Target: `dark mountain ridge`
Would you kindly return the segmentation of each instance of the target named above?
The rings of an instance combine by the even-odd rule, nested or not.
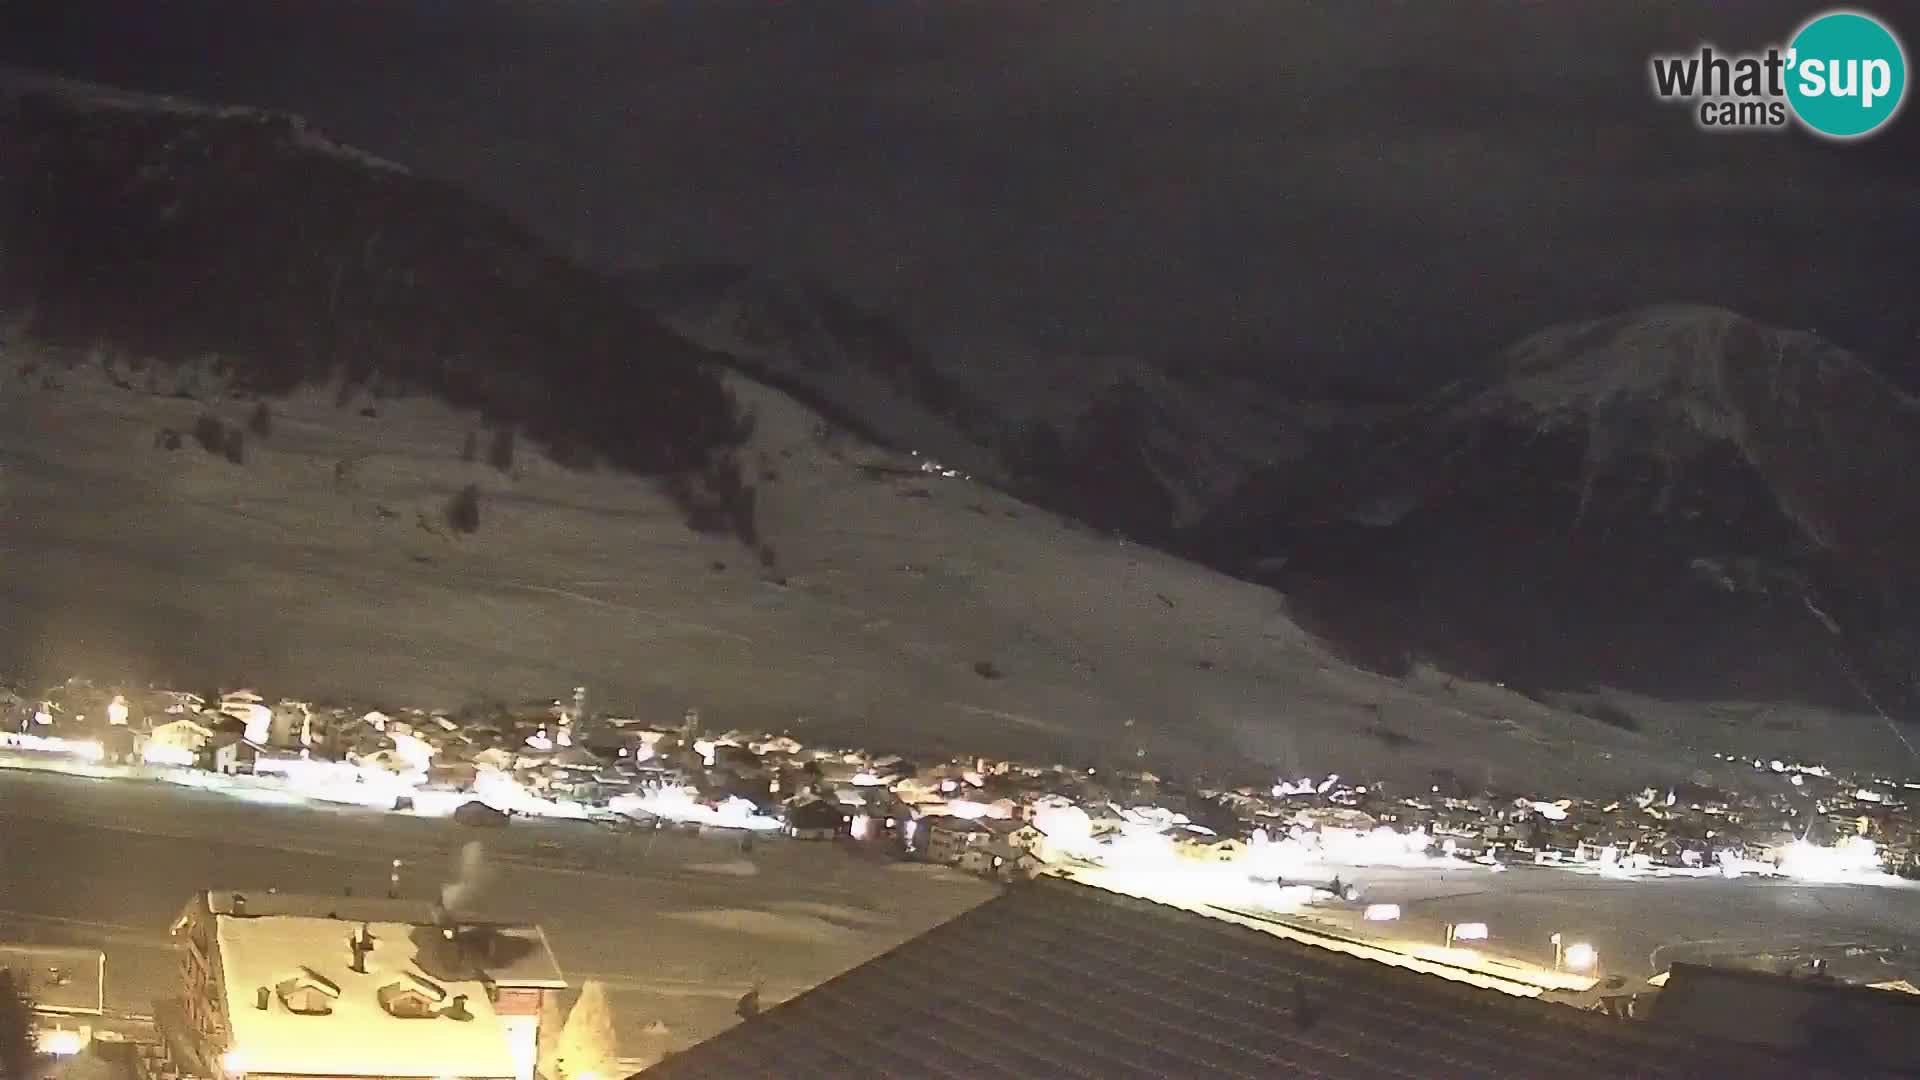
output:
[[[927,350],[896,318],[853,301],[820,281],[771,274],[725,262],[680,262],[631,271],[622,278],[637,301],[671,327],[720,354],[757,379],[785,390],[817,411],[883,444],[918,451],[1098,529],[1163,546],[1245,475],[1283,453],[1292,452],[1305,428],[1349,394],[1358,408],[1378,413],[1387,399],[1381,389],[1353,379],[1284,389],[1238,376],[1228,379],[1204,363],[1160,364],[1138,358],[1034,356],[1012,346]]]
[[[1920,503],[1902,477],[1920,460],[1920,407],[1855,357],[1811,335],[1777,330],[1713,308],[1658,308],[1542,332],[1512,348],[1486,377],[1461,382],[1388,421],[1334,432],[1303,458],[1264,473],[1186,541],[1198,556],[1286,591],[1304,623],[1371,667],[1395,670],[1416,661],[1542,691],[1582,691],[1609,685],[1669,698],[1793,701],[1906,716],[1920,703],[1914,682],[1920,632],[1913,610],[1920,565],[1910,541],[1920,523]]]
[[[656,474],[701,469],[744,437],[743,420],[721,384],[715,357],[668,332],[605,278],[556,256],[513,220],[444,184],[330,143],[297,118],[255,110],[206,108],[12,73],[0,73],[0,309],[24,319],[24,333],[48,344],[158,367],[209,365],[246,392],[276,394],[304,384],[344,381],[343,402],[357,391],[433,393],[458,406],[477,408],[494,424],[522,428],[564,460]]]

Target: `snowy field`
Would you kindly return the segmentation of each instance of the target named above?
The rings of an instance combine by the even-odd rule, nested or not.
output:
[[[232,887],[385,895],[392,858],[402,858],[402,894],[430,898],[454,875],[462,845],[479,838],[486,850],[477,906],[541,921],[569,980],[602,979],[609,985],[624,1056],[643,1059],[696,1042],[733,1022],[737,999],[758,982],[764,1004],[783,1000],[974,906],[995,887],[941,868],[860,860],[798,842],[763,842],[747,853],[725,839],[663,833],[620,837],[574,823],[517,822],[507,830],[471,830],[446,822],[359,811],[246,804],[225,796],[163,786],[0,770],[0,940],[89,945],[107,950],[110,1007],[146,1014],[154,997],[173,993],[178,979],[166,929],[196,889]]]
[[[1679,961],[1741,963],[1761,955],[1830,957],[1843,977],[1872,981],[1920,978],[1920,886],[1893,877],[1871,883],[1814,883],[1782,878],[1636,875],[1632,878],[1571,869],[1522,866],[1498,872],[1479,865],[1419,869],[1323,863],[1289,881],[1326,882],[1336,876],[1361,890],[1358,905],[1317,904],[1301,908],[1281,885],[1250,883],[1229,868],[1184,869],[1175,876],[1153,871],[1086,871],[1089,882],[1180,903],[1212,903],[1234,910],[1275,910],[1285,920],[1374,941],[1420,955],[1443,958],[1448,924],[1485,923],[1488,937],[1467,946],[1484,958],[1552,969],[1554,934],[1566,945],[1585,944],[1596,953],[1596,972],[1644,981]],[[1367,905],[1397,905],[1400,916],[1392,921],[1368,922],[1362,916]],[[1848,948],[1880,954],[1884,959],[1842,956]]]
[[[1160,902],[1332,948],[1509,993],[1589,1007],[1610,993],[1647,993],[1678,962],[1806,974],[1817,961],[1838,979],[1863,986],[1920,980],[1920,886],[1888,874],[1863,873],[1809,880],[1685,871],[1624,871],[1619,868],[1486,865],[1403,854],[1357,862],[1315,859],[1201,865],[1176,857],[1062,865],[1059,871],[1082,883]]]
[[[270,438],[249,437],[242,466],[199,450],[190,429],[208,408],[123,369],[117,387],[93,364],[21,374],[30,357],[17,348],[0,363],[0,659],[32,683],[75,675],[253,686],[270,696],[348,696],[396,707],[549,696],[584,683],[600,708],[670,719],[694,704],[714,727],[783,728],[885,748],[1018,753],[1174,771],[1254,761],[1287,774],[1333,771],[1425,781],[1431,768],[1452,768],[1468,781],[1556,790],[1663,782],[1697,765],[1657,742],[1499,690],[1429,674],[1403,681],[1366,674],[1331,658],[1292,623],[1278,594],[1071,525],[966,480],[918,472],[920,462],[818,434],[813,416],[761,386],[736,384],[759,426],[742,463],[760,493],[759,527],[778,557],[772,572],[736,543],[693,535],[649,484],[619,474],[565,472],[522,445],[510,477],[460,457],[475,420],[428,401],[336,401],[328,391],[277,404]],[[482,524],[475,535],[450,534],[442,517],[449,495],[470,482],[482,489]],[[229,424],[244,425],[252,405],[230,399],[210,408]],[[182,450],[154,446],[162,427],[188,433]]]
[[[1851,945],[1905,955],[1887,967],[1883,981],[1920,976],[1920,889],[1898,878],[1882,884],[1819,884],[1783,879],[1700,877],[1645,877],[1629,880],[1551,868],[1519,868],[1498,874],[1477,868],[1438,872],[1347,868],[1343,878],[1361,885],[1365,903],[1397,903],[1404,913],[1399,923],[1373,928],[1419,942],[1443,943],[1446,925],[1481,921],[1490,928],[1485,951],[1543,965],[1553,964],[1552,936],[1594,947],[1601,972],[1648,979],[1678,961],[1724,960],[1765,953],[1798,954]]]

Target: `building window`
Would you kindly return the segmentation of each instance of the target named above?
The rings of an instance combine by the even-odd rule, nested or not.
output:
[[[404,1019],[430,1019],[435,1018],[437,1006],[445,997],[445,991],[438,986],[416,977],[411,977],[390,983],[379,989],[377,996],[382,1008],[392,1016]]]

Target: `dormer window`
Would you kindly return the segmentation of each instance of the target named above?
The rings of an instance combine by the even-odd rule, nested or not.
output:
[[[275,985],[276,995],[288,1011],[302,1016],[323,1016],[332,1013],[332,1001],[340,996],[340,986],[309,968],[303,967],[295,974]]]
[[[377,994],[381,1006],[389,1015],[403,1019],[431,1019],[437,1015],[438,1006],[446,997],[446,991],[438,985],[418,976],[407,974],[381,987]]]

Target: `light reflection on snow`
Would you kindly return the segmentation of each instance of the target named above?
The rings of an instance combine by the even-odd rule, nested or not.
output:
[[[105,758],[104,748],[99,742],[87,740],[75,740],[49,736],[38,736],[22,733],[0,732],[0,747],[67,756],[86,762],[97,762]]]
[[[765,832],[778,831],[782,826],[777,819],[758,813],[753,803],[736,797],[729,797],[716,805],[703,804],[684,788],[665,786],[634,794],[615,796],[608,806],[614,813],[631,816],[638,813],[669,821]]]
[[[1824,883],[1843,882],[1884,877],[1882,860],[1874,843],[1863,837],[1848,837],[1832,847],[1821,847],[1800,840],[1789,844],[1781,856],[1779,867],[1781,873],[1803,881]]]

